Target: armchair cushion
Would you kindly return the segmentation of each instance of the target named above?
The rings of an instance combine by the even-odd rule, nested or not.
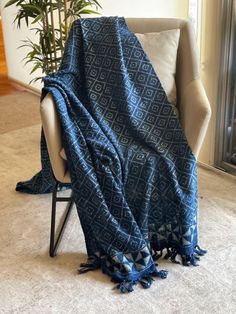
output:
[[[177,52],[179,43],[180,31],[179,29],[174,29],[172,30],[140,34],[138,33],[135,34],[139,40],[140,44],[141,44],[143,49],[146,53],[166,93],[169,101],[176,106],[176,89],[175,78],[176,70]]]

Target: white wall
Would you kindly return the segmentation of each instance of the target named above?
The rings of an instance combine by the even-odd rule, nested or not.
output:
[[[188,14],[188,0],[100,0],[99,2],[103,8],[102,13],[104,15],[115,15],[129,17],[172,17],[187,18]]]
[[[101,11],[102,15],[115,15],[129,17],[177,17],[186,18],[188,13],[188,0],[148,0],[144,1],[142,0],[100,0],[99,2],[103,8]],[[19,30],[11,24],[14,19],[16,10],[13,6],[6,9],[2,9],[2,23],[4,35],[5,50],[6,54],[8,69],[8,76],[25,84],[28,84],[31,79],[36,76],[42,75],[38,72],[34,76],[29,74],[31,67],[30,65],[24,66],[24,62],[22,60],[26,53],[27,49],[17,49],[23,43],[20,41],[28,37],[34,41],[35,37],[25,25]],[[40,90],[41,85],[38,81],[36,84],[32,84],[32,86]],[[8,0],[1,0],[1,8]]]

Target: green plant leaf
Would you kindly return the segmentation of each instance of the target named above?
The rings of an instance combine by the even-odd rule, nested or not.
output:
[[[102,9],[102,7],[98,2],[97,0],[93,0],[93,1],[98,7]]]
[[[42,80],[40,81],[43,82],[43,78],[45,77],[38,77],[33,79],[29,82],[30,86],[33,82],[37,82],[38,80]]]
[[[34,24],[41,20],[43,20],[44,16],[44,14],[42,13],[38,15],[32,22],[32,24]]]
[[[80,11],[79,10],[79,14],[100,14],[98,12],[90,9],[84,9]]]
[[[11,0],[9,1],[5,4],[4,8],[6,8],[18,2],[20,0]]]
[[[40,63],[36,63],[32,70],[31,70],[30,74],[34,73],[35,71],[41,67],[41,64]]]
[[[35,4],[21,4],[21,6],[25,11],[27,10],[28,12],[41,13],[39,14],[43,13],[43,12],[40,6],[39,6]]]
[[[25,15],[25,19],[27,27],[28,27],[29,23],[29,20],[27,15]]]

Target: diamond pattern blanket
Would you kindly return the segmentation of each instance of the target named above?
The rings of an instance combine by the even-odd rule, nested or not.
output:
[[[55,101],[63,130],[63,141],[72,183],[72,188],[87,247],[88,261],[80,266],[80,273],[99,267],[116,282],[121,292],[132,291],[134,284],[139,283],[146,289],[150,286],[154,276],[165,278],[168,272],[157,269],[156,259],[161,256],[163,250],[167,250],[165,257],[177,263],[176,256],[180,256],[184,265],[196,265],[197,255],[202,255],[206,252],[198,247],[197,212],[198,208],[196,162],[177,117],[152,66],[134,33],[129,31],[123,18],[113,17],[102,17],[77,20],[73,23],[67,43],[60,71],[45,78],[43,94],[51,93]],[[30,181],[18,184],[17,190],[33,193],[48,192],[54,188],[44,137],[42,135],[42,156],[43,170]]]

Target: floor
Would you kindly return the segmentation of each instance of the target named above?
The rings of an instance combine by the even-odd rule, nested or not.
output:
[[[18,90],[12,91],[9,95],[0,96],[0,134],[5,133],[22,128],[32,125],[41,123],[41,120],[39,114],[39,105],[40,101],[39,97],[34,94],[24,91]]]

